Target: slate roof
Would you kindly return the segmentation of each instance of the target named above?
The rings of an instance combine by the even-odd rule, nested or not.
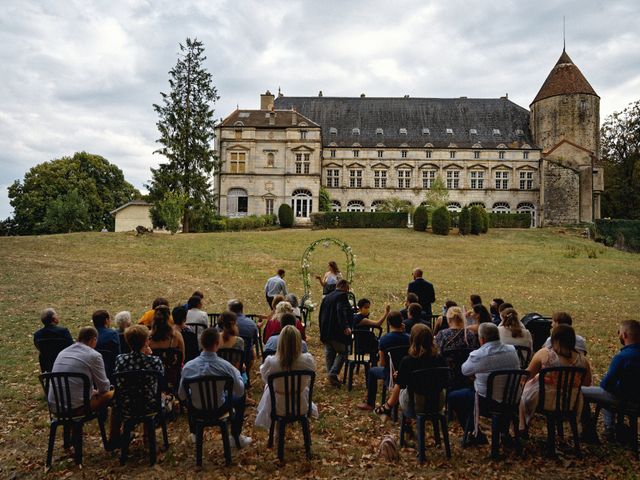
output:
[[[259,128],[272,128],[295,127],[301,123],[305,123],[310,127],[318,127],[319,125],[297,112],[293,112],[291,109],[275,110],[243,110],[237,109],[224,119],[221,126],[226,127],[234,126],[236,122],[240,121],[245,126]],[[274,124],[270,123],[270,115],[274,115]]]
[[[578,68],[573,62],[564,49],[561,56],[543,84],[540,90],[532,102],[532,104],[540,100],[558,95],[573,94],[588,94],[597,96],[597,94]]]
[[[479,142],[483,148],[494,148],[503,143],[509,148],[521,148],[525,143],[536,149],[529,128],[529,111],[504,98],[492,99],[459,98],[445,99],[435,98],[387,97],[295,97],[279,96],[275,101],[275,107],[282,110],[295,109],[321,126],[324,147],[332,146],[347,147],[357,143],[364,147],[373,147],[381,143],[388,147],[408,147],[421,148],[430,143],[435,148],[446,148],[453,144],[460,148],[471,148]],[[359,128],[359,135],[353,133],[354,128]],[[382,129],[382,134],[377,134],[376,129]],[[401,133],[401,129],[406,129],[406,134]],[[451,129],[452,133],[447,133],[447,129]],[[494,135],[494,129],[500,132]]]

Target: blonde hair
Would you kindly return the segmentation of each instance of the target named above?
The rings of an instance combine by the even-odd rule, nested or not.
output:
[[[286,301],[282,301],[276,305],[275,310],[275,318],[279,320],[282,316],[283,314],[288,313],[293,313],[293,308],[291,304]]]
[[[458,324],[463,327],[465,326],[465,317],[460,307],[454,306],[456,307],[451,307],[447,309],[446,317],[450,328],[453,320],[453,323]]]
[[[300,332],[293,326],[287,325],[282,330],[278,338],[278,341],[276,355],[279,360],[281,365],[284,370],[291,370],[293,364],[301,354],[302,350],[302,343]]]

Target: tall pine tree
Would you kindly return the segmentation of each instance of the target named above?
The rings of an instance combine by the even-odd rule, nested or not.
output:
[[[214,197],[211,181],[217,162],[213,147],[215,123],[213,106],[219,98],[216,88],[212,83],[212,76],[203,66],[205,59],[203,42],[187,38],[185,46],[181,43],[179,57],[175,67],[170,72],[169,84],[171,89],[169,93],[161,93],[163,103],[152,105],[159,117],[157,125],[161,137],[156,141],[163,146],[154,152],[164,155],[169,161],[152,170],[152,180],[148,187],[151,200],[160,201],[164,199],[168,192],[184,196],[186,200],[182,217],[182,232],[188,232],[199,217],[211,215],[214,211]]]

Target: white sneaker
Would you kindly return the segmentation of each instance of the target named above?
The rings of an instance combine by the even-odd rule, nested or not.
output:
[[[249,446],[252,442],[252,438],[240,434],[239,439],[239,443],[240,447],[238,448],[243,448]],[[232,448],[237,448],[236,443],[234,438],[230,434],[229,439],[231,447]]]

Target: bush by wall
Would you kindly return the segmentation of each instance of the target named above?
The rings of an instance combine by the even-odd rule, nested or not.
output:
[[[640,252],[640,220],[606,219],[595,220],[595,239],[603,243],[608,246],[614,246],[619,249]]]
[[[477,206],[475,206],[470,209],[470,233],[476,235],[482,233],[483,227],[483,217],[482,210],[485,210]]]
[[[291,228],[294,223],[294,213],[292,207],[287,204],[281,204],[278,210],[278,216],[279,222],[281,227],[286,228]]]
[[[487,233],[489,228],[489,213],[484,209],[480,208],[479,210],[480,210],[482,218],[482,232],[480,233]]]
[[[530,228],[531,224],[531,217],[529,213],[489,213],[489,226],[493,228]]]
[[[263,215],[259,216],[255,215],[235,218],[219,217],[209,222],[208,231],[230,231],[255,230],[276,225],[277,216],[273,215]]]
[[[462,208],[460,213],[458,225],[460,235],[468,235],[471,230],[471,221],[469,208],[466,206]]]
[[[432,230],[434,234],[444,235],[448,235],[451,225],[451,219],[450,212],[444,207],[440,207],[434,211],[432,217]]]
[[[423,206],[416,207],[413,217],[413,227],[415,231],[422,231],[422,232],[426,231],[428,222],[428,213],[427,208]]]
[[[313,226],[321,228],[406,228],[407,224],[407,213],[403,212],[325,212],[311,214],[311,219]]]

